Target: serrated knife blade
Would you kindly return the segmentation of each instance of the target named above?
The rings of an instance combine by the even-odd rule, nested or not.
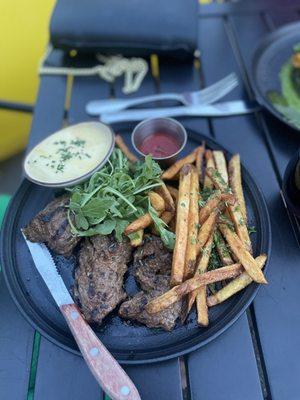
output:
[[[54,261],[50,252],[45,244],[41,243],[34,243],[27,240],[23,232],[22,233],[25,240],[35,265],[40,274],[58,306],[66,304],[70,304],[74,303],[74,302],[61,277],[58,272]]]

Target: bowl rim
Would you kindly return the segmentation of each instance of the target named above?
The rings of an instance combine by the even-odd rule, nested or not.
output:
[[[131,142],[134,149],[137,153],[146,158],[147,154],[145,154],[136,146],[135,141],[135,137],[136,133],[140,128],[142,126],[146,124],[155,120],[163,120],[176,125],[179,127],[183,135],[183,141],[181,147],[175,152],[165,157],[158,157],[152,156],[153,160],[161,161],[170,159],[176,156],[183,150],[186,145],[187,141],[187,132],[184,126],[178,121],[172,118],[159,117],[155,117],[153,118],[149,118],[142,121],[137,124],[133,130],[131,136]]]
[[[64,128],[58,131],[53,132],[44,139],[36,144],[26,155],[23,162],[23,167],[22,165],[24,175],[28,180],[40,186],[52,188],[57,188],[70,187],[78,184],[88,179],[89,178],[102,167],[103,167],[109,158],[115,146],[115,136],[114,132],[110,126],[98,121],[85,121],[75,125],[85,124],[89,123],[105,125],[108,129],[110,133],[111,141],[109,149],[105,157],[92,169],[83,174],[76,178],[71,179],[66,181],[62,181],[57,183],[53,183],[42,181],[35,179],[27,173],[25,165],[28,158],[32,151],[45,140],[50,136],[64,129]],[[68,125],[65,129],[70,127],[73,125]]]

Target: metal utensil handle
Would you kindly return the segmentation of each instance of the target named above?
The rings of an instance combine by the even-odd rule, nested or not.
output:
[[[163,93],[165,94],[150,95],[132,99],[121,99],[105,101],[97,100],[89,102],[86,106],[86,111],[89,115],[93,116],[97,116],[104,112],[115,112],[123,110],[130,107],[156,101],[168,100],[172,100],[177,101],[183,103],[184,99],[181,95],[174,93]]]
[[[112,356],[98,338],[82,316],[77,306],[74,304],[66,304],[61,306],[60,309],[64,316],[86,362],[92,373],[105,392],[109,395],[112,400],[141,400],[138,391],[133,383],[117,361]]]
[[[117,113],[116,114],[112,113],[102,114],[100,117],[100,121],[107,124],[111,123],[127,121],[139,121],[145,119],[151,118],[168,117],[182,116],[187,115],[185,107],[171,107],[167,108],[156,109],[134,110],[129,110]]]
[[[128,121],[139,121],[144,119],[162,117],[177,117],[188,116],[211,117],[219,117],[226,116],[247,114],[258,110],[260,108],[255,104],[237,100],[239,101],[234,101],[221,103],[217,103],[212,105],[190,106],[173,107],[153,109],[137,110],[129,110],[117,113],[116,114],[112,113],[102,114],[100,118],[101,121],[108,124],[112,123]]]

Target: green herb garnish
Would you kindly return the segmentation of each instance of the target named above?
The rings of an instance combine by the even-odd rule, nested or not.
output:
[[[155,210],[152,206],[151,206],[150,201],[148,207],[149,207],[148,211],[154,223],[155,227],[161,238],[164,244],[168,249],[172,250],[174,249],[175,241],[175,234],[172,232],[168,231],[165,227],[167,226],[165,222],[161,219],[158,216]]]
[[[119,149],[115,149],[106,165],[92,176],[89,180],[68,190],[71,194],[68,213],[68,217],[73,235],[84,236],[92,236],[97,234],[106,235],[114,232],[117,240],[121,240],[125,228],[130,223],[143,214],[149,212],[162,239],[171,248],[174,234],[165,229],[163,221],[158,217],[154,209],[149,205],[148,192],[152,189],[162,184],[160,177],[162,171],[157,163],[152,160],[151,156],[146,156],[145,160],[132,164],[129,161]],[[81,142],[76,144],[80,146]]]
[[[249,234],[256,233],[256,227],[254,226],[248,226],[248,232]]]
[[[211,253],[208,265],[208,271],[213,270],[218,268],[222,265],[220,261],[220,259],[218,255],[215,247],[213,247]]]
[[[203,188],[203,189],[200,193],[201,199],[200,201],[202,202],[201,204],[203,204],[202,206],[203,208],[205,204],[209,198],[215,194],[216,190],[212,188]],[[199,203],[199,204],[201,207],[200,202]]]

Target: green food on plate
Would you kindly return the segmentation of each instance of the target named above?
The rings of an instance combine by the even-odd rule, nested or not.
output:
[[[269,91],[267,94],[268,99],[279,112],[285,117],[286,121],[300,129],[300,67],[295,66],[295,57],[300,58],[300,44],[298,44],[293,47],[294,54],[287,62],[282,65],[279,76],[281,84],[281,93],[274,91]]]
[[[174,247],[174,234],[166,229],[164,223],[158,216],[156,212],[151,206],[148,197],[149,191],[162,184],[160,177],[162,172],[160,167],[150,156],[146,156],[144,161],[139,161],[133,164],[126,157],[120,149],[115,149],[106,165],[92,176],[89,180],[72,188],[65,189],[71,193],[68,214],[68,218],[73,234],[79,236],[107,235],[114,232],[116,238],[120,241],[127,225],[145,213],[149,212],[154,222],[156,228],[166,246],[171,249]]]

